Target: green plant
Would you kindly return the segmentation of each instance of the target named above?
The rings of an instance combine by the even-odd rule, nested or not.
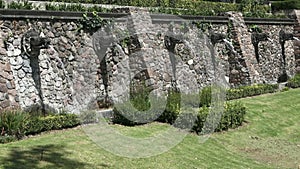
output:
[[[3,144],[11,142],[18,140],[15,136],[5,135],[4,136],[0,136],[0,144]]]
[[[208,87],[204,87],[200,92],[200,106],[202,107],[204,106],[209,107],[211,103],[212,90],[211,86],[206,86]]]
[[[13,136],[19,139],[23,137],[24,135],[26,123],[27,120],[29,120],[29,115],[19,110],[8,110],[0,113],[0,123],[1,135],[3,136],[10,135],[8,136]]]
[[[4,8],[5,6],[5,4],[3,0],[0,0],[0,8]]]
[[[28,9],[30,10],[34,8],[32,3],[31,3],[26,0],[22,2],[23,1],[17,0],[19,1],[15,2],[14,1],[9,4],[8,7],[8,8],[13,9]]]
[[[87,13],[83,14],[83,18],[79,21],[80,25],[81,25],[79,29],[83,29],[88,31],[93,32],[99,29],[100,28],[104,27],[109,29],[113,24],[113,20],[105,20],[100,17],[96,11],[95,11],[91,13],[93,15],[89,15],[89,13]]]
[[[227,130],[230,128],[235,128],[242,125],[243,120],[244,122],[244,117],[246,113],[246,109],[244,105],[239,102],[226,102],[224,105],[224,111],[221,115],[221,118],[219,122],[218,115],[212,116],[209,117],[212,118],[217,118],[215,119],[207,119],[208,115],[212,112],[209,112],[210,109],[204,106],[205,107],[200,108],[199,112],[197,116],[197,119],[194,126],[192,130],[193,131],[197,133],[201,133],[205,126],[205,130],[212,130],[208,128],[215,128],[215,131],[222,131]],[[211,124],[207,123],[204,123],[208,120],[212,122]],[[214,126],[217,124],[212,124],[218,122],[217,126]]]
[[[273,12],[279,11],[282,10],[296,9],[300,9],[300,2],[297,0],[286,0],[282,1],[273,1],[271,7]]]
[[[238,99],[238,98],[242,98],[246,97],[259,95],[267,93],[273,93],[277,91],[278,91],[278,84],[256,84],[258,85],[248,86],[243,86],[236,88],[234,88],[227,90],[227,100]]]
[[[267,14],[270,10],[269,6],[265,5],[263,5],[263,0],[242,0],[240,4],[239,5],[239,10],[244,13],[242,14],[246,17],[267,17]]]
[[[285,87],[281,89],[281,92],[284,92],[289,91],[290,88],[289,87]]]
[[[179,90],[174,88],[172,88],[168,90],[168,94],[165,111],[161,114],[157,120],[158,121],[173,124],[180,112],[181,104],[181,94]]]
[[[300,87],[300,74],[296,74],[294,77],[289,79],[287,85],[288,87],[292,88],[296,88]]]
[[[261,28],[257,25],[251,25],[250,28],[251,31],[257,33],[262,33],[263,32]]]
[[[80,124],[80,120],[77,115],[73,114],[69,114],[63,113],[61,114],[51,115],[44,117],[37,116],[35,117],[31,117],[26,124],[26,128],[25,133],[26,135],[33,134],[37,134],[41,132],[46,131],[62,129],[67,128],[74,127]]]
[[[212,29],[212,24],[210,23],[208,23],[204,21],[197,22],[193,21],[195,22],[191,22],[195,25],[197,25],[195,26],[203,32],[208,33],[208,31]]]

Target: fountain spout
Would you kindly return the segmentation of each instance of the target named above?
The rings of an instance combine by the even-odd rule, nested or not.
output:
[[[265,33],[253,33],[251,36],[251,38],[253,46],[254,46],[256,59],[258,63],[260,62],[259,53],[259,42],[263,41],[267,41],[269,38],[267,34]]]
[[[279,41],[281,45],[282,53],[283,70],[283,72],[281,76],[279,77],[278,82],[286,82],[288,79],[289,78],[286,73],[286,63],[285,46],[285,42],[289,40],[293,40],[295,39],[293,34],[291,33],[287,33],[283,30],[280,30],[279,35]]]
[[[28,30],[30,31],[26,32],[22,38],[21,45],[22,43],[22,52],[29,57],[30,61],[30,65],[32,69],[32,77],[34,81],[36,89],[37,89],[38,93],[38,97],[39,97],[42,110],[42,112],[45,117],[46,111],[46,107],[45,107],[43,94],[41,86],[41,76],[40,74],[41,72],[39,64],[39,60],[38,56],[40,55],[40,50],[43,49],[49,48],[50,43],[50,39],[44,36],[43,33],[39,33],[38,31],[34,30]]]
[[[294,39],[294,35],[291,33],[287,33],[283,30],[280,30],[279,35],[279,40],[282,45],[283,43],[284,45],[285,41],[292,40]]]
[[[29,30],[29,31],[25,33],[22,39],[22,50],[27,56],[32,57],[36,57],[39,55],[40,49],[45,49],[49,48],[50,43],[50,39],[46,37],[42,36],[42,32],[41,35],[38,31],[34,30]]]
[[[300,41],[300,39],[296,37],[293,37],[294,40],[299,41]]]

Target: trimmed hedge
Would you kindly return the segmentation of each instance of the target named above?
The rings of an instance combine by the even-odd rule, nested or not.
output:
[[[268,93],[273,93],[279,90],[279,85],[277,84],[255,84],[257,85],[247,86],[243,86],[235,88],[228,89],[226,95],[226,99],[229,100],[237,99],[242,98],[248,97],[255,96]],[[211,86],[207,86],[200,91],[200,105],[209,107],[211,103]]]
[[[103,8],[98,6],[88,7],[83,6],[85,5],[77,4],[69,4],[71,5],[64,4],[54,5],[50,4],[46,4],[46,10],[55,11],[65,11],[82,12],[98,12],[109,13],[113,11],[111,9]]]
[[[25,127],[25,135],[36,134],[40,133],[45,131],[56,130],[73,127],[78,126],[80,123],[80,121],[77,115],[73,114],[60,114],[56,115],[51,115],[44,117],[34,117],[30,119],[27,123]]]
[[[183,117],[196,117],[196,121],[195,121],[191,131],[196,133],[199,134],[202,132],[204,133],[208,131],[215,131],[217,132],[221,131],[225,131],[231,128],[236,128],[239,126],[241,126],[244,121],[244,117],[246,113],[246,107],[239,102],[226,102],[224,105],[224,112],[221,114],[213,114],[213,112],[210,112],[210,108],[205,106],[200,108],[197,114],[195,115],[186,115]],[[186,127],[190,128],[192,126],[185,126],[184,124],[180,126],[180,128],[184,128]],[[186,122],[186,119],[181,120]],[[209,119],[208,117],[209,114]]]
[[[43,116],[32,115],[32,114],[18,110],[8,110],[0,113],[0,127],[1,131],[0,138],[0,143],[4,143],[16,140],[22,139],[25,135],[36,134],[46,131],[62,129],[67,128],[74,127],[80,124],[80,121],[77,115],[73,114],[54,114],[43,117]]]
[[[256,84],[258,85],[248,86],[244,86],[236,88],[234,88],[227,90],[227,100],[231,100],[236,99],[253,96],[269,93],[273,93],[277,91],[278,91],[279,85],[277,84]]]
[[[188,129],[193,132],[200,133],[202,132],[205,123],[207,123],[205,130],[209,130],[216,129],[213,131],[222,131],[227,130],[230,128],[235,128],[241,125],[244,120],[244,116],[246,113],[246,107],[239,102],[226,102],[224,105],[224,112],[218,116],[217,114],[210,116],[213,118],[206,119],[210,113],[210,108],[205,106],[201,107],[197,113],[191,113],[195,111],[186,111],[180,112],[180,108],[175,109],[172,111],[164,111],[159,117],[156,121],[165,123],[174,124],[178,128],[184,129]],[[156,111],[146,114],[141,114],[141,111],[138,115],[131,110],[127,110],[123,109],[123,113],[126,113],[126,117],[120,113],[120,110],[115,110],[114,115],[113,122],[119,124],[132,126],[141,124],[145,123],[139,123],[135,121],[137,118],[142,119],[148,118],[147,120],[154,120],[158,115]],[[151,117],[154,119],[149,118]]]
[[[125,125],[129,125],[131,126],[140,124],[147,123],[147,121],[155,120],[160,122],[173,124],[176,123],[178,128],[188,128],[185,126],[191,124],[191,120],[195,118],[195,114],[184,113],[180,112],[180,109],[185,108],[191,108],[195,110],[200,107],[199,113],[196,115],[197,119],[196,126],[193,127],[193,131],[200,133],[210,109],[209,107],[211,103],[211,94],[212,90],[210,86],[206,87],[200,91],[199,95],[184,95],[179,92],[175,90],[169,90],[166,106],[163,113],[159,115],[157,110],[163,110],[163,102],[158,100],[153,104],[157,107],[147,114],[148,113],[142,112],[138,112],[130,106],[130,102],[126,103],[114,110],[114,116],[112,122]],[[224,113],[221,117],[219,126],[214,126],[217,131],[227,130],[229,128],[234,128],[242,124],[244,117],[246,111],[244,106],[239,103],[235,103],[227,102],[224,108]],[[258,95],[268,93],[272,93],[278,91],[278,84],[260,84],[256,85],[250,86],[245,86],[237,88],[227,90],[226,99],[229,100]],[[144,104],[145,100],[138,102],[138,99],[134,101],[135,106],[139,104]],[[175,122],[179,116],[183,117],[179,123]],[[192,112],[194,111],[189,111],[183,110],[183,112]],[[212,128],[213,126],[209,126]],[[159,116],[158,118],[155,117]]]

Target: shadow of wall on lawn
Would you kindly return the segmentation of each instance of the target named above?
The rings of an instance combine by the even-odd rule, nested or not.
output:
[[[88,164],[74,160],[68,158],[69,152],[64,149],[64,147],[50,144],[51,145],[44,145],[32,147],[29,149],[25,149],[25,150],[18,147],[13,148],[6,158],[1,159],[0,161],[4,167],[4,169],[25,169],[30,168],[34,169],[41,168],[62,168],[66,169],[81,168],[90,168]]]

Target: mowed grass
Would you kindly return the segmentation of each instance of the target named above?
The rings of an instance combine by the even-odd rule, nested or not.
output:
[[[81,127],[60,131],[55,131],[46,133],[13,143],[0,145],[0,168],[10,169],[25,168],[111,168],[162,168],[189,168],[259,168],[263,169],[268,168],[297,168],[300,162],[300,89],[296,89],[281,93],[271,94],[250,98],[240,99],[247,107],[248,111],[245,125],[236,129],[219,133],[214,133],[205,143],[200,143],[198,135],[192,134],[188,134],[183,141],[168,151],[159,155],[146,158],[129,158],[117,156],[103,149],[92,141],[86,134]],[[129,136],[137,138],[147,138],[163,132],[170,128],[168,124],[154,123],[133,127],[126,127],[119,125],[112,125],[111,127],[120,133]]]

